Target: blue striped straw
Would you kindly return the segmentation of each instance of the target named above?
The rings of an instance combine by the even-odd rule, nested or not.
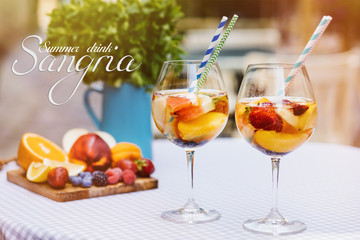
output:
[[[305,47],[303,51],[297,60],[296,63],[291,71],[285,81],[285,83],[282,89],[278,91],[277,96],[279,97],[284,95],[293,81],[294,81],[296,74],[300,71],[301,67],[305,62],[313,49],[318,42],[324,32],[328,26],[333,17],[330,16],[323,16],[323,17],[313,34]]]
[[[227,28],[222,36],[220,41],[214,52],[211,57],[211,58],[206,66],[206,67],[203,73],[200,78],[197,82],[196,90],[194,91],[198,92],[199,91],[207,76],[212,66],[216,60],[229,35],[235,24],[238,18],[238,15],[234,14]]]
[[[205,69],[205,67],[216,45],[220,38],[219,38],[222,31],[228,19],[226,16],[223,16],[215,33],[207,50],[204,57],[203,58],[198,70],[196,74],[196,80],[194,79],[189,79],[192,80],[192,81],[188,90],[188,92],[194,92],[194,91],[196,88],[197,84],[197,80],[200,79],[201,76]]]

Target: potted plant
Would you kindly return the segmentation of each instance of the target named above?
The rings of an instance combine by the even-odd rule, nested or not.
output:
[[[169,59],[179,59],[182,52],[179,46],[181,36],[176,29],[177,22],[182,16],[182,12],[175,0],[119,0],[113,1],[91,0],[71,0],[70,3],[61,5],[50,13],[50,22],[47,29],[47,38],[45,42],[50,42],[51,46],[77,46],[79,51],[68,54],[75,56],[76,61],[87,54],[94,61],[107,54],[113,57],[111,64],[106,68],[109,61],[102,59],[95,68],[95,63],[90,66],[83,80],[84,83],[89,85],[99,81],[103,82],[103,89],[97,89],[89,88],[85,95],[85,105],[90,115],[101,130],[111,133],[117,141],[128,141],[136,143],[142,148],[145,157],[151,157],[151,110],[149,93],[156,82],[163,62]],[[103,92],[102,119],[98,120],[89,105],[88,98],[91,91]],[[134,65],[139,67],[132,71],[109,70],[114,69],[124,56],[131,56],[126,61],[133,59]],[[52,52],[53,55],[64,54],[60,52]],[[96,47],[101,50],[101,45],[103,51],[95,51]],[[120,67],[125,68],[126,64]]]

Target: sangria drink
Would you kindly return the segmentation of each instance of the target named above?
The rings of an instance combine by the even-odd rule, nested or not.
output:
[[[289,97],[282,99],[278,104],[269,97],[259,97],[255,98],[241,99],[237,101],[235,113],[236,122],[238,129],[244,138],[254,147],[270,156],[284,155],[294,150],[306,141],[311,135],[315,127],[317,119],[317,106],[315,101],[309,99],[297,97]]]
[[[289,75],[293,68],[294,64],[274,63],[268,63],[266,64],[250,64],[246,71],[240,87],[235,110],[236,125],[240,133],[247,142],[270,158],[272,169],[272,206],[270,211],[265,217],[250,219],[246,221],[243,225],[246,230],[253,232],[274,235],[291,234],[298,233],[306,229],[306,225],[300,221],[295,220],[291,221],[283,217],[278,208],[278,188],[280,160],[287,154],[300,147],[312,134],[316,125],[317,115],[317,106],[305,65],[299,66],[298,73],[290,84],[287,80]]]
[[[203,145],[217,136],[223,129],[227,121],[228,113],[228,98],[226,92],[218,91],[214,90],[202,91],[197,94],[187,92],[187,88],[180,90],[167,90],[156,92],[153,95],[152,105],[154,121],[159,131],[175,144],[181,147],[191,149]]]
[[[228,96],[225,89],[221,72],[218,63],[213,64],[204,82],[199,85],[197,76],[202,61],[186,60],[172,60],[164,63],[157,83],[153,91],[152,104],[152,113],[155,124],[161,133],[174,144],[184,149],[186,154],[188,189],[188,194],[186,203],[182,208],[163,212],[160,216],[165,220],[178,223],[203,223],[217,220],[221,217],[220,213],[215,210],[209,210],[199,207],[195,200],[193,193],[194,163],[194,154],[196,149],[210,141],[220,134],[226,124],[228,118],[229,106]],[[197,87],[195,91],[192,87],[195,83]]]

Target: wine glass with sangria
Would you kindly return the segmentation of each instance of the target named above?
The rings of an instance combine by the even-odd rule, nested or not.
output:
[[[257,64],[249,65],[246,71],[240,87],[236,104],[235,116],[237,127],[242,136],[250,145],[271,158],[272,168],[272,207],[269,214],[266,217],[258,219],[250,219],[243,224],[244,228],[249,231],[274,235],[296,233],[305,230],[306,225],[299,221],[289,221],[282,216],[278,209],[278,189],[279,169],[280,159],[300,146],[313,134],[317,119],[317,106],[314,95],[305,66],[301,66],[299,71],[291,83],[286,83],[286,79],[294,65],[277,63],[278,64]]]
[[[155,124],[161,133],[174,144],[184,149],[186,153],[188,174],[188,196],[187,201],[182,208],[161,213],[161,217],[166,220],[179,223],[202,223],[216,220],[220,218],[220,214],[215,210],[207,210],[199,207],[194,199],[193,190],[193,185],[194,153],[197,148],[207,143],[219,135],[227,122],[229,110],[228,96],[225,90],[222,76],[218,63],[214,64],[211,69],[199,91],[189,91],[191,84],[196,78],[201,61],[181,60],[174,60],[165,62],[160,73],[158,81],[154,89],[152,99],[152,113]]]

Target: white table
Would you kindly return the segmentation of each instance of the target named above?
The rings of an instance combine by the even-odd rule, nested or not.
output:
[[[62,203],[50,200],[6,181],[5,174],[6,170],[16,168],[15,164],[9,165],[0,173],[0,239],[125,239],[147,239],[151,240],[166,239],[246,239],[263,240],[272,239],[331,240],[360,239],[360,149],[347,146],[312,143],[307,143],[299,149],[285,157],[280,165],[279,208],[286,218],[300,220],[307,224],[307,231],[291,236],[275,237],[250,233],[243,229],[242,223],[250,217],[262,217],[267,214],[271,205],[271,169],[270,160],[240,139],[216,139],[198,150],[195,156],[195,196],[199,204],[206,208],[216,208],[223,215],[219,221],[204,224],[184,225],[164,221],[160,217],[160,212],[182,206],[186,196],[186,175],[185,152],[166,140],[156,140],[153,145],[156,170],[154,177],[159,178],[159,189]]]

